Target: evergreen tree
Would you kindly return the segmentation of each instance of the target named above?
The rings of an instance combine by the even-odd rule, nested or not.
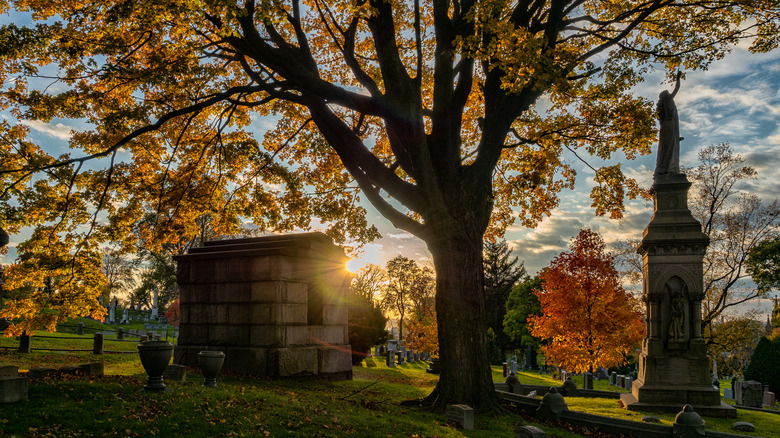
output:
[[[771,341],[766,337],[762,337],[758,343],[747,368],[744,375],[746,380],[752,380],[760,382],[765,385],[769,385],[769,389],[776,394],[780,393],[780,338],[776,338]]]
[[[532,277],[526,276],[518,285],[513,288],[506,303],[506,312],[503,323],[503,330],[505,334],[509,339],[508,349],[521,349],[530,346],[535,350],[540,344],[540,339],[531,335],[528,325],[528,317],[532,315],[542,316],[541,305],[537,296],[534,291],[542,289],[542,280],[537,276]]]
[[[510,258],[510,251],[506,241],[496,242],[485,241],[483,255],[483,266],[485,278],[485,320],[488,332],[490,360],[494,364],[501,364],[506,358],[506,352],[511,339],[503,331],[503,324],[506,311],[506,303],[513,288],[526,272],[522,262],[518,266],[518,258]]]

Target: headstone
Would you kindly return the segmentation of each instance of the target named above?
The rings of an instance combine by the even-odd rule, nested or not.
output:
[[[414,355],[413,351],[409,350],[407,350],[407,361],[410,363],[414,363],[415,361],[414,359]]]
[[[378,357],[382,356],[381,349],[382,348],[378,345],[376,345],[374,351],[374,356]]]
[[[584,383],[583,385],[583,389],[592,390],[593,388],[593,378],[594,378],[593,374],[589,372],[585,372],[583,375],[583,379]]]
[[[519,424],[515,426],[515,438],[546,438],[546,433],[541,429],[535,426],[528,425],[524,426]]]
[[[92,376],[104,376],[104,364],[101,362],[90,362],[79,365],[80,373],[85,375]]]
[[[398,362],[401,366],[402,365],[406,363],[406,347],[402,345],[400,348],[398,357],[399,358]]]
[[[651,423],[660,423],[660,419],[658,417],[650,415],[646,415],[641,418],[642,422]]]
[[[725,388],[723,391],[724,395],[723,396],[724,399],[729,400],[733,400],[734,398],[734,396],[733,389],[729,388]]]
[[[117,339],[119,340],[123,340],[124,338],[124,329],[121,327],[119,327],[117,331]]]
[[[565,396],[570,397],[575,397],[579,396],[579,391],[577,387],[575,382],[570,378],[572,377],[567,377],[562,386],[565,392]]]
[[[116,320],[115,313],[118,302],[117,298],[115,297],[114,299],[109,302],[109,305],[108,310],[109,312],[108,317],[108,321],[106,321],[110,324],[114,324]]]
[[[84,330],[85,326],[83,322],[79,322],[77,325],[76,334],[80,336],[84,335]]]
[[[446,422],[449,424],[453,424],[457,427],[466,430],[474,430],[474,409],[468,406],[461,404],[455,405],[447,405],[446,410]]]
[[[440,373],[441,369],[440,359],[437,357],[435,357],[431,359],[429,368],[425,369],[427,373],[438,374]]]
[[[610,375],[610,382],[609,380],[610,385],[615,386],[617,383],[617,373],[613,371]]]
[[[0,366],[0,403],[11,403],[25,401],[28,399],[28,377],[18,377],[18,367],[9,365],[4,366]]]
[[[19,336],[19,346],[18,351],[21,353],[31,353],[31,337],[25,333],[23,333],[23,334]]]
[[[761,408],[763,401],[763,385],[759,382],[750,380],[748,381],[742,381],[736,382],[735,395],[736,404],[739,406],[743,406]]]
[[[158,317],[158,286],[153,287],[153,302],[150,317],[152,319],[157,319]]]
[[[618,378],[617,386],[621,388],[625,388],[625,384],[626,376],[624,375],[619,375]]]
[[[673,425],[673,436],[677,438],[684,438],[703,437],[706,435],[705,422],[699,414],[695,412],[693,408],[690,404],[686,404],[683,408],[683,410],[676,415]]]
[[[386,365],[389,367],[395,367],[395,361],[396,355],[395,351],[389,349],[386,355]]]
[[[748,422],[740,421],[738,422],[734,422],[732,425],[732,429],[736,431],[745,432],[755,432],[755,428],[753,424]]]
[[[631,391],[632,389],[632,377],[628,376],[625,379],[625,383],[624,387],[627,391]]]
[[[169,364],[166,368],[163,375],[164,381],[173,381],[186,382],[186,367],[182,365],[173,364]]]
[[[763,394],[763,406],[766,407],[774,407],[775,401],[775,392],[765,391]]]

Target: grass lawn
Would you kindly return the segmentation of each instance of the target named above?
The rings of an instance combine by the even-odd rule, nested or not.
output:
[[[168,382],[171,392],[164,394],[150,394],[142,391],[146,378],[137,355],[95,355],[79,353],[36,352],[26,354],[0,349],[0,363],[18,365],[23,372],[34,366],[58,366],[96,361],[104,362],[106,376],[90,378],[71,376],[30,380],[29,402],[0,405],[0,436],[32,437],[111,436],[182,436],[363,437],[512,437],[515,423],[534,424],[544,429],[549,435],[565,438],[583,436],[563,426],[555,427],[507,412],[493,415],[477,414],[475,431],[462,431],[445,424],[443,411],[433,411],[405,402],[422,398],[429,394],[438,380],[437,376],[425,372],[428,363],[421,362],[388,368],[381,359],[369,358],[362,366],[353,368],[355,378],[350,381],[277,381],[221,374],[216,389],[201,387],[202,377],[196,369],[189,369],[187,382]],[[575,398],[566,398],[570,409],[624,418],[642,415],[618,408],[615,400]],[[753,422],[764,437],[780,437],[780,415],[740,412],[740,420]],[[560,383],[548,376],[521,372],[519,377],[523,383],[556,386]],[[718,420],[706,418],[707,424],[727,433],[733,420]],[[494,367],[494,381],[502,381],[501,369]],[[660,416],[669,425],[674,416]],[[53,340],[67,347],[68,340]],[[0,345],[12,341],[2,338]]]

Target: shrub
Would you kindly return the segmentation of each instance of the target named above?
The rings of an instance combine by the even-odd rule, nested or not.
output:
[[[373,303],[371,299],[363,296],[352,293],[350,297],[349,312],[349,323],[348,328],[349,340],[352,350],[352,361],[353,365],[359,365],[367,355],[368,350],[375,345],[384,342],[387,338],[387,332],[385,328],[387,320],[384,316],[379,308]]]

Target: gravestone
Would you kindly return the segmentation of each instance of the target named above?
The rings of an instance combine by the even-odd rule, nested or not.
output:
[[[12,403],[22,401],[26,401],[28,398],[28,377],[18,377],[18,367],[10,365],[0,365],[0,403]]]
[[[153,287],[153,302],[151,312],[149,318],[152,319],[156,320],[158,317],[158,286]]]
[[[627,390],[627,391],[631,391],[632,387],[632,380],[633,380],[631,376],[626,376],[625,381],[623,388]]]
[[[723,398],[727,399],[728,400],[733,400],[734,398],[733,390],[730,388],[725,388],[723,392],[724,392]]]
[[[515,426],[515,438],[545,438],[546,434],[543,430],[535,426],[527,425],[521,425],[519,424]]]
[[[773,407],[775,403],[775,393],[767,390],[765,390],[763,394],[763,406],[766,407]]]
[[[396,353],[394,350],[388,350],[386,356],[386,366],[391,367],[395,367],[395,363]]]
[[[449,424],[453,424],[457,427],[466,430],[474,430],[474,409],[466,405],[458,404],[456,405],[447,405],[446,410],[446,422]]]
[[[613,386],[615,386],[617,383],[617,373],[613,371],[610,375],[610,379],[609,384]]]
[[[654,213],[637,249],[643,260],[643,298],[646,308],[646,331],[639,360],[638,378],[632,384],[631,394],[621,394],[621,404],[629,409],[658,412],[674,412],[684,405],[693,405],[700,414],[721,417],[735,417],[736,410],[722,401],[718,390],[712,387],[706,344],[701,332],[702,302],[704,297],[703,276],[703,260],[709,240],[688,207],[688,192],[691,184],[679,169],[679,123],[674,97],[679,86],[679,79],[674,93],[662,92],[658,104],[660,126],[657,159],[651,191],[654,202]]]
[[[349,280],[343,249],[333,244],[329,237],[320,232],[204,242],[204,247],[190,249],[189,254],[176,256],[180,294],[180,335],[174,354],[174,362],[196,367],[198,352],[216,347],[226,355],[223,370],[275,378],[296,377],[322,377],[330,379],[352,379],[352,369],[347,324],[347,299]]]
[[[585,372],[583,375],[583,389],[593,390],[593,379],[594,378],[593,374],[589,372]]]
[[[187,375],[185,366],[176,364],[168,364],[164,372],[163,377],[165,382],[174,381],[182,382],[186,382]]]
[[[742,381],[736,382],[735,395],[736,404],[739,406],[761,408],[763,401],[763,387],[761,383],[756,381],[749,380],[747,381]]]

